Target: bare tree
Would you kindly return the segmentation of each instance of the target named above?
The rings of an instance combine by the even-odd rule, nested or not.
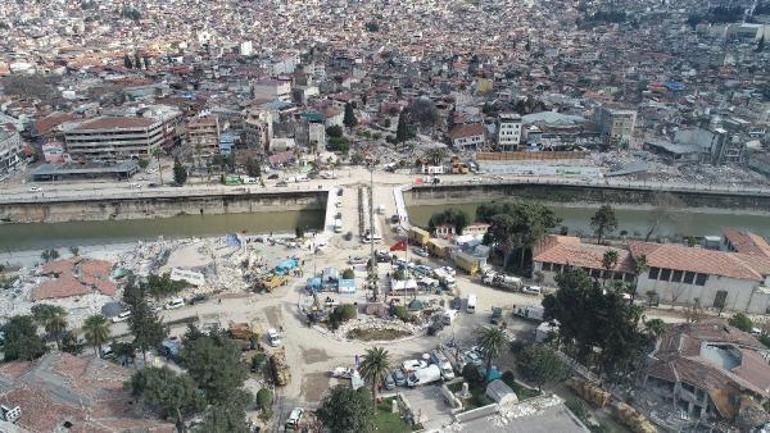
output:
[[[657,192],[652,199],[653,209],[648,220],[648,227],[645,236],[645,241],[649,241],[664,223],[673,223],[678,220],[681,214],[677,214],[677,210],[685,207],[681,200],[672,194],[663,192]]]

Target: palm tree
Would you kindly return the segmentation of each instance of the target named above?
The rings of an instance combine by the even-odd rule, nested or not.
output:
[[[638,286],[639,277],[642,273],[646,272],[649,268],[646,255],[642,254],[641,256],[635,257],[633,261],[634,279],[633,287],[631,289],[631,295],[630,304],[633,304]]]
[[[56,341],[57,349],[61,350],[62,344],[62,339],[67,328],[67,321],[65,315],[54,315],[47,319],[44,326],[46,333]]]
[[[615,250],[609,250],[604,253],[602,260],[602,266],[605,270],[607,275],[612,276],[611,272],[615,267],[619,259],[619,253]],[[604,278],[606,284],[607,277]]]
[[[489,378],[493,360],[498,357],[507,343],[507,339],[502,329],[498,327],[487,326],[481,329],[479,337],[477,342],[481,353],[485,356],[486,362],[486,370],[487,378]]]
[[[156,158],[158,163],[159,181],[160,185],[164,184],[163,183],[162,172],[162,168],[161,161],[162,151],[160,147],[157,147],[152,150],[152,156]]]
[[[375,348],[368,349],[363,357],[360,369],[364,379],[371,382],[372,386],[373,403],[376,407],[377,397],[377,389],[379,384],[383,377],[388,371],[390,367],[389,362],[389,353],[383,347],[373,347]]]
[[[100,314],[96,314],[88,317],[85,321],[83,326],[83,330],[85,334],[85,337],[89,344],[93,346],[97,357],[98,357],[102,345],[106,342],[110,335],[110,329],[108,319]]]

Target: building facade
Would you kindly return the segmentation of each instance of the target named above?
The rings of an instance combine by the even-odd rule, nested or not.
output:
[[[65,140],[68,152],[73,159],[102,160],[117,160],[144,157],[148,157],[154,149],[161,147],[167,138],[164,122],[156,119],[139,117],[102,117],[83,122],[72,128],[65,131]]]
[[[18,132],[12,127],[5,127],[0,124],[0,179],[6,176],[11,172],[17,169],[22,164],[22,158],[20,157],[23,147],[22,139]]]
[[[189,120],[187,127],[187,144],[193,153],[198,156],[210,156],[219,153],[221,131],[218,116],[208,116]]]
[[[497,124],[497,149],[500,151],[517,151],[521,140],[522,130],[522,118],[518,114],[512,113],[502,113],[498,115]]]
[[[449,133],[449,138],[453,147],[457,149],[470,150],[476,150],[485,144],[485,129],[483,124],[470,124],[454,127]]]
[[[252,109],[248,109],[243,112],[243,116],[241,141],[249,148],[258,148],[267,151],[273,136],[273,121],[271,113],[266,110]]]
[[[615,109],[607,107],[599,107],[597,110],[596,121],[603,144],[608,147],[613,148],[621,147],[625,148],[630,147],[636,123],[636,119],[637,115],[636,111],[628,110]]]

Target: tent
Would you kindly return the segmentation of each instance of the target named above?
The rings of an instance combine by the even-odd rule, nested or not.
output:
[[[356,285],[354,279],[340,279],[338,282],[338,292],[346,294],[352,294],[356,292]]]
[[[283,275],[287,274],[297,268],[299,264],[297,260],[293,258],[289,258],[282,261],[276,266],[274,270],[275,274],[279,275]]]
[[[110,318],[116,316],[121,313],[124,309],[123,305],[119,302],[109,302],[103,305],[101,309],[101,313],[106,317]]]
[[[322,279],[318,277],[314,277],[307,280],[306,289],[310,292],[317,292],[323,289]]]

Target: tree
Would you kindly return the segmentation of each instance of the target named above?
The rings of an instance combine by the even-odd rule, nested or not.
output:
[[[139,69],[141,69],[142,65],[142,62],[138,52],[137,51],[134,55],[134,60],[133,62],[134,68]]]
[[[323,399],[320,407],[316,413],[319,419],[328,430],[337,433],[369,433],[373,431],[374,409],[372,405],[368,391],[364,388],[353,390],[347,385],[336,385]]]
[[[351,279],[355,278],[355,274],[352,268],[348,268],[343,271],[342,276],[343,279]]]
[[[326,129],[326,135],[331,138],[339,138],[343,137],[343,130],[340,126],[336,125],[334,125],[327,128]]]
[[[51,248],[52,249],[47,249],[42,252],[41,255],[41,259],[43,259],[46,263],[49,262],[53,261],[59,258],[60,256],[59,252],[55,249]]]
[[[156,347],[168,336],[168,331],[163,324],[161,319],[158,315],[152,308],[147,301],[147,296],[149,292],[149,284],[138,284],[134,281],[130,281],[124,288],[123,301],[129,308],[131,313],[128,319],[128,324],[130,332],[134,336],[133,345],[141,351],[143,359],[146,363],[146,352],[151,349]]]
[[[66,318],[68,313],[63,307],[47,304],[36,304],[30,309],[33,317],[39,326],[43,326],[49,339],[55,340],[58,349],[61,350],[62,346],[62,340],[67,330],[67,322]]]
[[[152,156],[156,158],[157,160],[158,166],[159,180],[159,184],[162,185],[163,183],[162,171],[161,158],[163,152],[162,151],[160,147],[155,147],[152,151]]]
[[[269,419],[272,415],[273,393],[269,388],[261,388],[256,395],[256,402],[257,406],[260,410],[262,412],[263,418]]]
[[[615,250],[608,250],[603,254],[602,263],[603,268],[607,271],[607,274],[611,275],[613,270],[617,264],[619,257],[619,253]]]
[[[131,69],[133,68],[133,64],[128,54],[125,54],[124,57],[123,62],[124,60],[124,65],[127,69]]]
[[[138,397],[146,407],[158,412],[163,419],[174,419],[176,427],[178,433],[186,432],[185,418],[200,412],[205,406],[205,400],[201,392],[197,387],[191,377],[187,373],[177,374],[165,366],[161,368],[148,367],[135,373],[126,385],[134,397]]]
[[[558,289],[555,293],[547,295],[543,301],[544,319],[548,321],[556,319],[559,323],[559,340],[580,362],[594,364],[609,373],[621,373],[629,370],[639,358],[646,345],[646,338],[637,330],[642,312],[641,308],[627,303],[619,291],[606,291],[581,269],[560,273],[556,278]]]
[[[647,333],[652,336],[656,338],[660,337],[667,329],[667,325],[660,319],[656,318],[644,322],[644,326]]]
[[[70,245],[69,250],[72,256],[79,256],[79,247],[75,246],[71,246]]]
[[[235,342],[221,332],[211,335],[203,335],[192,341],[186,341],[181,352],[181,360],[183,365],[188,371],[190,375],[204,392],[207,400],[211,405],[227,401],[229,396],[240,389],[248,373],[240,361],[241,349]]]
[[[351,128],[355,127],[359,123],[355,115],[354,110],[352,105],[349,101],[345,106],[344,113],[343,123],[346,127]]]
[[[591,225],[594,229],[595,235],[596,233],[598,243],[601,244],[605,235],[614,231],[617,227],[617,221],[614,210],[609,204],[605,204],[598,210],[591,219]]]
[[[440,165],[444,159],[447,155],[447,149],[443,147],[435,147],[428,150],[425,154],[425,158],[427,158],[431,164],[436,165]]]
[[[739,312],[733,315],[732,317],[728,319],[728,324],[742,331],[747,332],[751,332],[753,328],[753,322],[749,317],[744,314]]]
[[[5,342],[3,349],[5,362],[18,360],[29,361],[36,359],[43,355],[46,351],[45,343],[37,333],[37,327],[32,316],[24,315],[18,315],[10,318],[8,322],[2,326],[2,331],[4,332]]]
[[[377,400],[377,390],[384,375],[387,374],[390,367],[388,351],[381,347],[374,347],[367,350],[361,363],[360,371],[364,380],[371,382],[372,388],[373,405],[376,406]]]
[[[487,379],[490,377],[492,362],[502,353],[503,348],[507,346],[508,341],[502,329],[498,327],[487,326],[481,329],[479,332],[477,343],[481,353],[484,357],[486,361]]]
[[[211,405],[206,412],[203,421],[194,431],[197,433],[248,433],[249,430],[245,422],[246,415],[245,409],[251,399],[245,391],[239,389],[233,391],[226,399],[218,403]]]
[[[636,297],[636,293],[638,286],[639,277],[644,273],[646,273],[649,268],[646,255],[642,254],[638,256],[633,258],[634,281],[632,287],[630,287],[630,294],[631,296],[629,304],[633,304]],[[657,300],[657,293],[655,293],[655,297]]]
[[[261,167],[260,162],[255,158],[251,157],[246,160],[245,167],[247,174],[252,177],[261,177]]]
[[[565,365],[552,349],[544,345],[531,345],[524,350],[518,357],[517,362],[519,370],[527,380],[535,384],[540,391],[543,385],[560,381],[566,378],[568,371]]]
[[[98,358],[100,355],[100,350],[103,344],[106,342],[110,335],[110,329],[108,319],[100,314],[96,314],[88,317],[84,322],[83,329],[86,341],[94,348],[95,354]]]
[[[423,97],[412,99],[406,109],[407,114],[408,112],[407,121],[410,127],[418,126],[421,128],[433,128],[438,118],[438,111],[434,103],[430,99]]]
[[[185,280],[177,281],[171,280],[170,273],[164,273],[163,275],[149,274],[147,278],[147,290],[149,294],[156,298],[159,298],[175,294],[190,285]]]
[[[173,168],[174,179],[176,184],[182,185],[187,181],[188,174],[186,169],[177,158],[175,160]]]
[[[446,224],[453,225],[457,234],[461,235],[464,229],[469,223],[468,216],[463,210],[451,208],[442,212],[432,215],[428,224],[430,231],[434,231],[439,226]]]
[[[764,34],[763,34],[758,42],[756,49],[756,52],[761,52],[764,50],[765,44],[765,38]]]

